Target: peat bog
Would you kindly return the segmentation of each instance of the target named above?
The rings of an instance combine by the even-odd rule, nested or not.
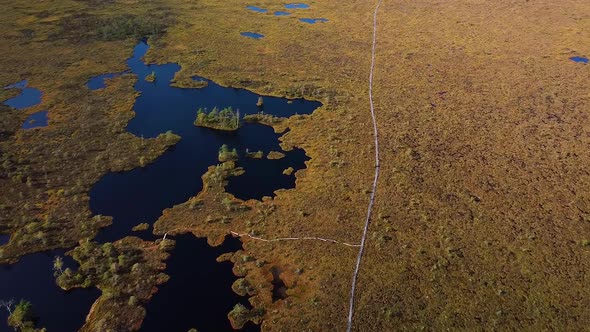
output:
[[[180,66],[172,63],[157,65],[146,64],[141,60],[150,47],[143,40],[135,48],[132,57],[126,61],[131,71],[138,77],[135,89],[140,93],[134,105],[136,116],[128,124],[127,130],[139,137],[151,138],[170,131],[183,137],[178,143],[152,163],[126,172],[114,172],[106,175],[94,185],[90,192],[90,205],[92,213],[113,216],[113,224],[100,232],[95,240],[102,243],[115,241],[132,234],[131,227],[144,221],[151,224],[157,220],[163,210],[183,202],[202,190],[201,176],[209,166],[217,164],[218,148],[224,143],[240,152],[238,163],[247,173],[229,180],[227,191],[242,199],[260,199],[264,196],[274,196],[274,190],[295,187],[295,177],[283,174],[285,168],[303,169],[308,158],[303,150],[283,151],[285,158],[275,160],[245,158],[247,150],[281,151],[278,134],[271,127],[255,123],[246,123],[237,131],[229,133],[193,126],[197,108],[232,107],[240,110],[243,115],[263,112],[279,117],[287,117],[297,114],[309,114],[322,104],[301,99],[291,100],[274,97],[264,97],[264,105],[257,105],[261,96],[246,90],[223,87],[201,77],[194,77],[194,81],[206,81],[208,86],[198,89],[173,88],[170,84]],[[236,303],[246,301],[230,289],[235,277],[232,273],[230,263],[216,263],[219,253],[240,250],[239,240],[231,239],[219,247],[210,247],[204,239],[196,239],[189,235],[176,237],[177,243],[165,272],[171,276],[170,282],[161,286],[161,290],[148,305],[148,312],[159,314],[146,318],[145,331],[160,330],[163,323],[170,324],[169,317],[179,310],[189,310],[193,313],[206,312],[205,316],[186,313],[174,322],[180,327],[201,327],[218,331],[232,330],[226,315]],[[95,288],[73,290],[65,292],[56,285],[53,269],[54,256],[64,256],[65,250],[54,250],[25,256],[16,264],[0,266],[0,283],[12,286],[2,293],[2,299],[24,299],[32,303],[38,327],[45,327],[52,331],[75,331],[81,327],[92,303],[99,297],[100,291]],[[39,90],[27,87],[27,80],[5,88],[22,90],[20,95],[5,102],[15,108],[31,107],[40,102],[41,94]],[[85,86],[95,93],[107,86],[108,80],[124,73],[108,73],[91,78]],[[32,115],[22,126],[27,129],[47,125],[47,110]],[[0,326],[5,327],[7,314],[4,310],[0,315]],[[145,231],[138,234],[149,241],[156,237]],[[66,267],[75,267],[71,257],[65,256]],[[0,235],[0,246],[10,239],[10,235]],[[155,78],[149,82],[144,79],[150,74]],[[187,299],[187,293],[196,295]]]

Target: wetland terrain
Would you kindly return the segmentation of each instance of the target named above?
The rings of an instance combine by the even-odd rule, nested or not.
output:
[[[496,1],[449,0],[311,1],[307,2],[183,0],[67,0],[45,1],[3,0],[0,21],[0,331],[349,331],[448,330],[586,330],[590,324],[590,63],[590,3],[582,0]]]

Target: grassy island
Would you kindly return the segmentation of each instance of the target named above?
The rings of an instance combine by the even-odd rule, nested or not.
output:
[[[205,127],[218,130],[233,131],[239,129],[241,125],[240,120],[240,115],[238,109],[235,113],[231,107],[224,108],[220,112],[216,106],[210,113],[206,113],[206,109],[199,108],[197,112],[197,117],[194,123],[197,126],[201,127]]]
[[[264,157],[264,152],[260,150],[259,151],[253,152],[246,151],[246,157],[254,159],[260,159]]]
[[[254,114],[249,114],[244,116],[244,121],[248,122],[265,124],[270,126],[282,123],[285,119],[286,118],[278,117],[274,116],[270,114],[258,113]]]
[[[150,74],[145,77],[145,81],[150,82],[155,82],[156,80],[156,74],[153,70]]]
[[[239,156],[237,151],[235,148],[231,150],[229,148],[226,144],[224,144],[220,147],[218,155],[218,160],[221,162],[231,161],[235,161],[237,160]]]

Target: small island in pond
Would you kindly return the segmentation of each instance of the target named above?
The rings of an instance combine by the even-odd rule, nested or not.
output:
[[[197,112],[197,117],[194,123],[196,126],[209,128],[218,130],[233,131],[239,129],[241,125],[240,120],[240,115],[238,109],[235,113],[231,107],[224,108],[220,112],[216,106],[211,112],[207,113],[205,109],[199,108]]]

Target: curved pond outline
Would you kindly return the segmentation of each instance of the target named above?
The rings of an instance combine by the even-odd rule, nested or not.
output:
[[[308,23],[308,24],[323,23],[328,22],[328,19],[324,18],[300,18],[299,20],[302,22]]]
[[[586,57],[574,56],[576,57],[570,57],[569,59],[575,62],[587,64],[589,63],[589,59]]]
[[[250,38],[259,40],[265,37],[263,34],[252,32],[241,32],[240,34],[243,36]]]
[[[269,10],[262,8],[255,6],[249,5],[245,7],[252,11],[260,13],[265,13]]]
[[[3,103],[6,105],[16,109],[22,109],[32,107],[37,105],[41,103],[42,93],[41,91],[35,88],[28,87],[28,80],[23,80],[23,81],[4,87],[4,89],[17,89],[22,91],[19,95],[4,101]]]
[[[278,16],[288,16],[292,14],[290,12],[282,11],[277,11],[273,13],[275,14],[273,15]]]
[[[48,124],[48,111],[46,111],[48,110],[42,111],[31,114],[24,122],[22,126],[22,129],[29,129],[42,127],[46,127]]]
[[[285,5],[285,8],[290,9],[307,9],[311,7],[307,4],[303,3],[290,3]]]

